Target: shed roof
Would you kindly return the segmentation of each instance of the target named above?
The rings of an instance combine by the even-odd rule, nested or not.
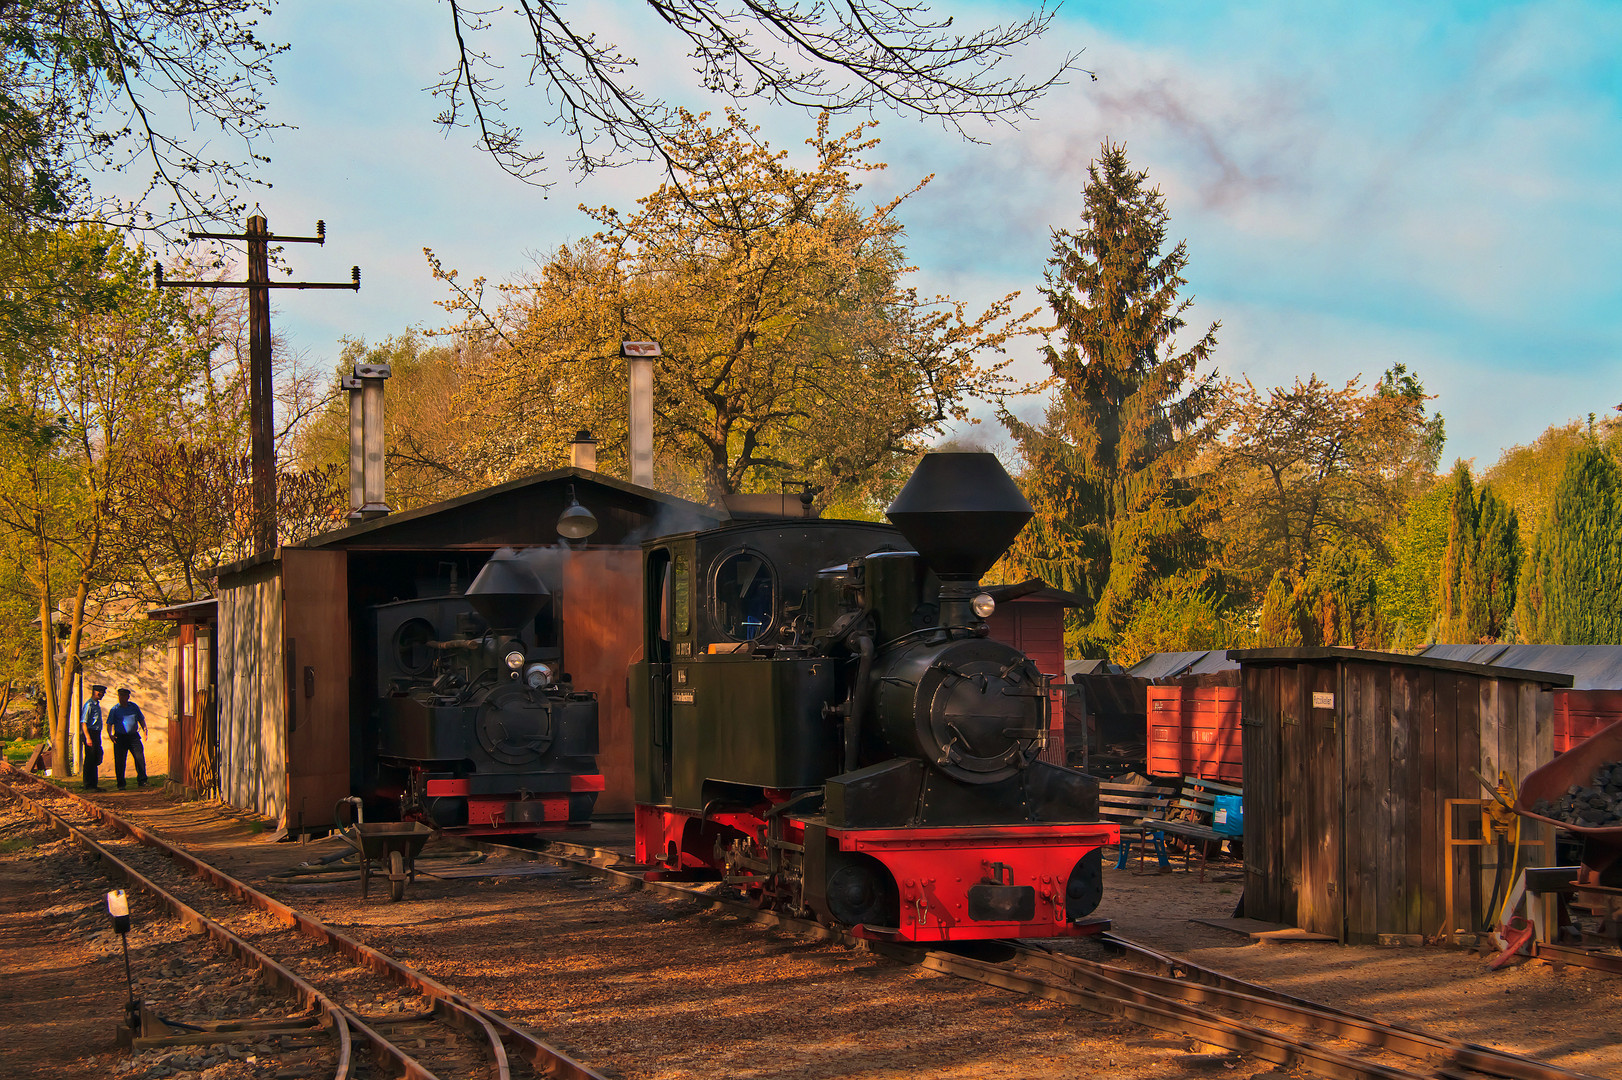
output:
[[[1542,683],[1554,687],[1571,687],[1571,675],[1547,670],[1524,669],[1465,661],[1435,656],[1385,652],[1334,646],[1231,650],[1228,655],[1242,666],[1249,664],[1279,664],[1319,660],[1349,660],[1452,671],[1492,678],[1508,678]]]
[[[1438,644],[1427,647],[1421,655],[1485,665],[1565,673],[1573,678],[1572,688],[1579,690],[1622,690],[1622,645],[1541,645],[1533,644],[1511,645],[1495,643],[1480,645],[1456,644]]]
[[[218,602],[216,598],[210,597],[204,599],[151,609],[147,610],[146,617],[150,620],[172,620],[183,621],[209,618],[215,616]]]
[[[633,546],[650,536],[711,527],[727,517],[722,511],[592,471],[571,467],[520,478],[454,498],[329,531],[291,547],[371,550],[493,549],[505,546],[527,546],[555,542],[557,517],[568,506],[569,488],[597,518],[600,526],[590,539],[591,546]],[[220,567],[221,576],[240,572],[271,559],[264,555]]]
[[[1209,674],[1227,670],[1237,670],[1239,666],[1230,650],[1196,650],[1152,654],[1127,669],[1126,673],[1133,676],[1154,680],[1191,675]]]
[[[1066,607],[1078,608],[1086,605],[1087,601],[1077,594],[1050,585],[1040,578],[1034,578],[1021,582],[986,587],[985,591],[999,603],[1026,600],[1053,602]]]

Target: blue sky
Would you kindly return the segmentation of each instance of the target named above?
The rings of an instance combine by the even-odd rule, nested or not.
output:
[[[1076,49],[1092,72],[1051,93],[1019,129],[990,128],[972,145],[916,120],[881,116],[879,158],[891,166],[865,189],[876,200],[935,173],[934,181],[902,209],[919,287],[981,304],[1016,288],[1033,307],[1053,229],[1076,224],[1085,169],[1104,138],[1120,141],[1167,195],[1173,237],[1188,239],[1193,332],[1221,319],[1216,368],[1266,387],[1315,372],[1335,383],[1403,362],[1419,375],[1447,420],[1447,454],[1490,465],[1505,447],[1530,440],[1550,424],[1612,408],[1622,396],[1622,4],[1595,3],[1116,3],[1066,3],[1048,36],[1018,59],[1033,71]],[[501,280],[523,273],[535,256],[592,230],[577,204],[628,206],[659,179],[647,166],[598,173],[577,185],[558,149],[549,193],[512,180],[476,152],[466,131],[444,137],[431,122],[440,106],[425,90],[454,59],[447,10],[427,0],[284,0],[262,26],[267,37],[290,44],[269,97],[272,117],[290,125],[268,145],[270,190],[253,194],[277,231],[307,233],[318,216],[329,222],[327,249],[290,248],[290,262],[301,277],[338,281],[358,262],[366,275],[361,293],[279,293],[275,327],[317,364],[333,362],[339,336],[380,337],[445,321],[421,249],[428,246],[465,275]],[[670,39],[632,4],[580,3],[567,11],[645,57],[646,80],[682,105],[715,109],[722,103],[691,89]],[[778,146],[797,148],[813,128],[809,116],[755,106],[748,113]],[[540,95],[511,67],[507,97],[515,118],[545,143]],[[938,4],[965,22],[1018,15],[1023,4]],[[1040,374],[1033,343],[1015,348],[1021,371]]]

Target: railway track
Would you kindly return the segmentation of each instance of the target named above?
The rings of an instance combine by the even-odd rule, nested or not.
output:
[[[866,942],[866,946],[895,960],[988,985],[1064,1003],[1317,1075],[1352,1080],[1404,1080],[1440,1076],[1455,1080],[1496,1077],[1512,1080],[1592,1080],[1583,1074],[1554,1065],[1316,1004],[1106,936],[1106,943],[1127,953],[1133,965],[1084,959],[1039,944],[1013,943],[965,952]],[[532,857],[591,873],[633,887],[699,899],[727,913],[812,938],[855,943],[844,931],[753,907],[680,883],[650,882],[620,852],[574,843],[558,843],[541,850],[482,842],[467,845]],[[250,900],[267,917],[321,940],[371,972],[385,972],[400,987],[435,990],[424,995],[437,1011],[462,1004],[495,1025],[503,1022],[447,989],[177,851],[178,862],[219,889]],[[374,1047],[387,1036],[410,1046],[429,1039],[415,1025],[431,1023],[425,1012],[369,1017],[335,1003],[335,1015]],[[461,1072],[467,1053],[464,1043],[422,1049],[421,1057],[440,1053],[445,1077],[477,1074]],[[166,847],[161,841],[66,792],[57,796],[83,805],[112,827],[141,842]],[[543,1076],[594,1076],[573,1063],[548,1065],[528,1057]]]
[[[405,1077],[409,1080],[458,1080],[463,1077],[521,1080],[544,1076],[558,1080],[603,1080],[597,1073],[500,1016],[482,1008],[426,976],[256,890],[89,801],[32,779],[7,765],[0,786],[38,817],[104,862],[114,876],[152,897],[186,928],[205,935],[300,1003],[336,1048],[335,1080]],[[137,1041],[137,1046],[203,1042],[222,1030],[219,1025],[201,1025],[185,1035]]]
[[[1598,1080],[1589,1074],[1315,1003],[1147,949],[1126,939],[1106,933],[1103,943],[1159,970],[1149,973],[1126,965],[1087,960],[1032,943],[1007,943],[1004,956],[993,960],[948,950],[875,943],[868,946],[897,960],[988,985],[1074,1005],[1230,1050],[1337,1080],[1407,1080],[1440,1077],[1456,1080],[1495,1077],[1510,1080]],[[573,843],[552,843],[540,850],[481,843],[476,846],[535,855],[640,886],[701,896],[748,918],[820,938],[856,941],[840,931],[809,921],[764,911],[676,883],[645,881],[620,852]]]

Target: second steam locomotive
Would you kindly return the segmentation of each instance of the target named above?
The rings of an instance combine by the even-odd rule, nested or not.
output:
[[[374,790],[398,797],[401,816],[465,833],[528,833],[540,828],[587,822],[604,781],[594,765],[598,747],[598,703],[594,693],[574,689],[564,668],[551,592],[526,557],[503,548],[486,563],[465,593],[394,602],[373,608],[377,679],[374,757],[378,774]]]
[[[985,635],[994,600],[978,583],[1032,514],[1029,505],[991,454],[928,454],[887,513],[895,527],[859,522],[781,519],[742,522],[645,543],[643,660],[633,666],[637,857],[665,874],[719,877],[766,905],[815,914],[866,936],[915,941],[1054,936],[1089,932],[1102,892],[1100,847],[1119,841],[1117,827],[1098,819],[1097,781],[1082,771],[1041,761],[1051,719],[1047,680],[1024,654]]]

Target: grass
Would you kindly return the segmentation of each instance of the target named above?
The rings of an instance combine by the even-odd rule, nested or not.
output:
[[[36,845],[36,840],[25,837],[0,840],[0,855],[10,854],[22,850],[33,849]]]
[[[44,738],[34,739],[19,738],[5,744],[5,758],[8,762],[19,766],[25,763],[35,748],[44,742]]]

